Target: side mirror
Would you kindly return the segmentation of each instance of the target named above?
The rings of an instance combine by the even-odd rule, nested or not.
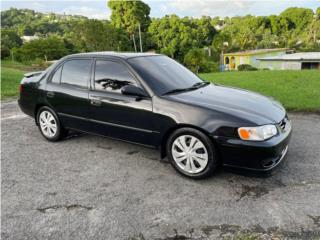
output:
[[[149,97],[147,93],[141,88],[133,85],[126,85],[121,88],[121,92],[123,95],[127,95],[141,97]]]

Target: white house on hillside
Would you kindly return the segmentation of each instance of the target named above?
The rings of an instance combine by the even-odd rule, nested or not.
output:
[[[299,53],[285,54],[279,56],[265,57],[256,59],[260,62],[259,67],[260,69],[281,70],[291,70],[312,69],[319,69],[320,71],[320,52],[303,52]]]
[[[29,42],[33,40],[35,40],[39,39],[39,37],[35,35],[33,36],[22,36],[21,39],[22,39],[24,43]]]

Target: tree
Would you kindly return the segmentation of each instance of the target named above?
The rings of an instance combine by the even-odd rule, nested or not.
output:
[[[219,32],[214,38],[212,42],[212,47],[215,52],[220,54],[221,53],[230,48],[232,42],[232,38],[231,37],[228,33],[224,32]]]
[[[200,69],[206,65],[207,61],[203,49],[192,49],[188,51],[184,58],[184,64],[192,71],[196,73],[198,73]]]
[[[240,50],[255,49],[260,38],[264,30],[266,24],[265,19],[248,15],[244,17],[236,17],[232,18],[228,24],[222,31],[226,33],[232,37],[232,47],[235,49]]]
[[[12,48],[20,47],[22,45],[22,41],[17,32],[12,29],[1,29],[1,59],[5,58],[9,56],[10,56],[10,52]]]
[[[201,48],[210,41],[207,35],[204,37],[203,29],[199,28],[196,21],[194,19],[186,18],[180,18],[175,15],[166,16],[160,19],[154,19],[150,25],[148,31],[155,48],[159,50],[160,52],[168,55],[181,61],[183,61],[185,55],[190,49],[195,48]]]
[[[291,48],[307,49],[312,48],[316,41],[317,29],[317,24],[316,24],[313,11],[311,9],[303,8],[288,8],[277,17],[286,25],[285,31],[281,31],[280,40],[284,46]]]
[[[11,29],[6,29],[2,28],[1,31],[1,46],[5,46],[9,48],[10,49],[14,47],[19,47],[22,45],[22,41],[21,39],[15,30]]]
[[[289,8],[282,12],[279,17],[282,18],[286,19],[288,22],[289,31],[291,29],[295,29],[299,31],[303,30],[309,24],[312,22],[314,13],[313,13],[312,9],[292,7],[294,8]]]
[[[142,32],[146,32],[148,27],[150,23],[150,16],[149,18],[150,11],[150,7],[142,1],[137,0],[135,1],[108,1],[108,6],[112,12],[111,17],[111,21],[112,25],[120,29],[124,29],[131,36],[137,32],[138,26],[140,24]]]
[[[207,46],[211,44],[213,39],[217,32],[211,22],[211,18],[209,17],[204,16],[199,19],[193,19],[193,23],[198,30],[198,35],[197,33],[198,38],[198,42],[199,41],[201,45]]]
[[[320,46],[317,46],[317,41],[320,37],[320,14],[319,16],[315,15],[312,22],[308,25],[308,29],[307,42],[310,48],[319,48]],[[320,8],[318,9],[319,11],[320,9]]]
[[[104,22],[97,20],[92,19],[79,22],[75,22],[73,28],[74,29],[73,33],[69,35],[70,40],[74,45],[77,51],[106,51],[115,50],[120,51],[129,50],[127,42],[130,42],[127,36],[121,29],[116,29],[108,22]]]
[[[60,37],[56,36],[50,36],[49,38],[43,39],[34,40],[24,44],[22,47],[16,50],[16,54],[17,60],[23,61],[39,59],[46,60],[56,60],[68,54],[68,50],[65,47],[64,42]]]
[[[273,34],[272,33],[270,29],[265,29],[261,37],[260,41],[258,41],[257,46],[257,48],[270,48],[277,47],[279,43],[277,35]]]
[[[109,1],[108,4],[109,8],[112,10],[111,19],[111,24],[119,30],[127,32],[128,36],[128,41],[139,39],[133,35],[138,36],[138,30],[140,26],[142,44],[144,49],[150,45],[147,32],[148,27],[151,21],[149,16],[150,12],[150,7],[146,4],[139,0],[134,1]],[[134,44],[130,43],[129,45],[132,46],[137,43],[136,41]]]

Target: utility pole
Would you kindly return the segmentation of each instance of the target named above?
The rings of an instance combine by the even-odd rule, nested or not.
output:
[[[220,71],[225,71],[225,67],[226,67],[224,63],[224,53],[227,46],[228,48],[229,44],[228,42],[223,42],[222,45],[221,53],[220,58],[220,62],[221,66]]]
[[[138,26],[139,28],[139,32],[140,46],[140,52],[143,52],[142,48],[142,44],[141,33],[141,27],[140,22]]]
[[[221,72],[226,70],[224,68],[224,63],[223,52],[224,54],[223,48],[220,54],[220,70]]]
[[[134,47],[136,53],[137,51],[136,44],[134,34],[132,36]]]

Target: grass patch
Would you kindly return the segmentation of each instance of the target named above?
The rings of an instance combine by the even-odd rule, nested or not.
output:
[[[24,71],[19,70],[5,67],[1,67],[1,99],[2,99],[10,97],[14,97],[18,95],[19,91],[18,86],[19,88],[20,81],[21,81],[23,77]]]
[[[244,72],[229,72],[217,73],[199,74],[204,79],[219,84],[237,87],[258,92],[267,96],[271,96],[281,102],[285,106],[287,110],[298,111],[313,111],[320,112],[320,71],[316,70],[303,70],[301,71],[266,71]]]
[[[19,93],[18,88],[21,81],[23,77],[23,74],[27,72],[40,71],[44,69],[44,67],[39,65],[35,63],[22,63],[9,60],[1,60],[1,99],[9,98],[18,96]]]
[[[1,67],[10,68],[27,72],[38,71],[44,70],[43,69],[43,67],[38,64],[34,62],[27,63],[23,63],[9,60],[1,60]]]

